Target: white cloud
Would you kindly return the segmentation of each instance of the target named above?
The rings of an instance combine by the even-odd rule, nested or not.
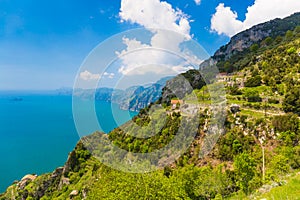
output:
[[[113,79],[115,75],[116,74],[112,73],[105,72],[104,71],[103,76],[110,78],[108,79]]]
[[[121,0],[121,7],[119,15],[122,21],[127,21],[131,23],[135,23],[140,25],[148,29],[166,29],[178,32],[187,36],[189,36],[190,30],[189,17],[185,14],[179,9],[172,8],[172,5],[166,2],[162,2],[159,0]]]
[[[176,74],[176,72],[170,70],[173,70],[168,66],[157,65],[153,64],[148,64],[150,65],[145,65],[139,66],[135,68],[123,68],[125,67],[120,68],[120,72],[123,74],[128,75],[126,76],[131,76],[144,75],[153,73],[155,71],[156,74],[165,75],[169,75],[170,73],[172,74]]]
[[[191,66],[178,65],[176,66],[172,66],[172,68],[171,69],[176,72],[182,73],[188,70],[193,69],[195,68]]]
[[[85,71],[80,73],[80,77],[82,80],[89,81],[97,80],[101,77],[100,74],[94,74],[86,70]]]
[[[123,38],[123,43],[127,46],[125,47],[127,48],[120,52],[116,52],[117,56],[119,57],[122,62],[122,66],[119,68],[118,72],[123,74],[124,75],[128,75],[139,68],[144,65],[150,64],[153,62],[150,60],[159,60],[152,54],[151,54],[149,50],[151,46],[146,44],[141,44],[143,43],[135,39],[131,39],[124,37]]]
[[[231,36],[240,31],[243,29],[243,23],[237,20],[237,13],[232,11],[230,7],[224,7],[224,4],[219,4],[219,5],[216,9],[216,13],[212,16],[211,23],[211,29],[219,34],[225,34],[229,36]]]
[[[88,71],[88,70],[84,70],[86,71],[81,72],[79,76],[80,78],[81,79],[85,81],[95,81],[100,79],[101,78],[108,77],[106,78],[113,79],[115,75],[114,73],[104,72],[102,75],[102,76],[99,74],[94,74]]]
[[[230,36],[232,36],[237,33],[247,29],[255,25],[277,18],[283,18],[300,11],[300,1],[298,0],[255,0],[254,4],[247,8],[246,19],[243,21],[237,20],[238,14],[229,7],[225,7],[223,3],[219,4],[216,9],[216,13],[212,16],[211,23],[211,30],[216,32],[219,34],[224,34]]]
[[[121,22],[128,22],[133,24],[137,24],[152,32],[153,36],[151,36],[149,45],[135,39],[130,39],[126,37],[123,37],[123,43],[127,46],[124,50],[116,53],[122,62],[119,72],[125,75],[142,75],[153,72],[157,74],[173,74],[180,73],[191,68],[183,63],[179,63],[180,58],[176,55],[185,53],[180,49],[180,44],[192,38],[190,34],[190,23],[189,16],[184,13],[179,9],[174,9],[171,4],[158,0],[121,0],[121,7],[119,15],[121,19]]]
[[[183,64],[175,65],[168,65],[151,64],[147,65],[143,65],[135,68],[125,68],[121,67],[119,72],[127,76],[147,75],[148,74],[150,75],[157,74],[161,76],[164,76],[177,75],[177,74],[185,72],[190,69],[193,69],[193,67],[189,66],[181,65]]]
[[[200,64],[202,62],[194,55],[192,55],[188,52],[181,51],[181,55],[184,54],[184,59],[176,54],[181,50],[177,47],[179,46],[169,44],[170,48],[174,48],[173,51],[168,49],[164,50],[168,43],[165,43],[165,41],[159,41],[164,37],[160,38],[165,34],[161,33],[159,35],[155,34],[152,38],[151,45],[144,44],[134,39],[123,38],[123,43],[128,47],[120,52],[116,52],[119,58],[122,62],[122,64],[118,71],[120,73],[124,75],[143,75],[148,73],[153,72],[157,74],[164,74],[166,75],[170,74],[174,75],[189,70],[191,63],[196,63]],[[173,36],[173,41],[176,41],[176,36]],[[172,38],[172,34],[168,36]],[[177,38],[177,42],[181,38]]]
[[[196,4],[196,5],[200,5],[201,4],[201,0],[194,0]]]
[[[135,39],[130,39],[125,37],[121,38],[123,39],[123,44],[127,45],[126,46],[126,49],[119,53],[120,52],[116,52],[117,55],[123,55],[127,53],[128,52],[141,48],[146,48],[151,46],[144,44],[142,44],[142,42]]]

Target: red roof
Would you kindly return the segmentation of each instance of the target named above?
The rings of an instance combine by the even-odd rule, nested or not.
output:
[[[171,100],[171,104],[182,104],[184,102],[181,100]]]

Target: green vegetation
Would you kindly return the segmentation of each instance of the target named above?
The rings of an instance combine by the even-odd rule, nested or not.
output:
[[[261,80],[262,80],[260,76],[258,75],[257,75],[253,77],[248,79],[245,84],[246,87],[256,87],[261,85]]]
[[[293,112],[299,115],[300,115],[300,85],[296,85],[291,88],[290,89],[285,96],[285,99],[283,103],[283,108],[285,112]]]
[[[262,199],[273,200],[271,199],[279,200],[286,199],[299,200],[300,198],[300,175],[299,173],[286,177],[282,177],[283,180],[281,181],[280,186],[276,184],[265,185],[261,190],[256,192],[250,196],[246,196],[245,194],[241,193],[237,193],[225,199],[230,200],[245,200],[258,199]]]
[[[227,75],[225,80],[219,81],[211,81],[210,85],[206,85],[198,70],[192,70],[182,74],[193,88],[177,87],[183,83],[179,76],[168,82],[161,99],[156,103],[162,103],[162,107],[152,112],[151,107],[158,104],[152,104],[144,109],[131,121],[121,127],[117,128],[107,135],[97,132],[83,139],[96,149],[105,150],[105,158],[109,159],[115,154],[108,147],[99,145],[97,141],[112,141],[114,145],[127,151],[119,158],[131,160],[137,159],[133,153],[149,153],[164,147],[177,136],[181,123],[185,123],[184,137],[179,140],[185,140],[190,134],[195,133],[194,140],[185,153],[173,163],[154,172],[141,174],[133,174],[121,172],[110,168],[101,163],[87,150],[88,146],[80,141],[71,153],[64,167],[56,169],[53,173],[39,176],[34,180],[22,181],[8,188],[7,192],[0,195],[0,199],[142,199],[251,199],[256,198],[279,199],[299,199],[300,183],[300,177],[297,173],[300,169],[300,80],[300,58],[298,54],[300,49],[300,26],[295,29],[268,37],[254,44],[244,51],[223,59],[217,63],[220,69],[232,73]],[[218,88],[221,84],[225,84],[227,103],[227,111],[224,130],[217,143],[209,154],[205,155],[201,154],[204,140],[209,138],[208,131],[210,125],[214,122],[211,115],[210,104],[213,100],[208,91]],[[192,90],[200,102],[201,107],[199,117],[190,119],[177,107],[171,108],[170,101],[175,97],[171,89],[171,83],[175,84],[179,99],[186,98],[188,103],[194,103],[195,99],[190,99]],[[241,111],[236,113],[229,111],[233,103],[238,105]],[[157,161],[149,161],[152,165],[163,163],[166,156]],[[277,28],[281,31],[284,24],[279,23]],[[169,152],[181,147],[174,145]],[[89,142],[88,138],[96,138]],[[145,139],[144,135],[152,136]],[[196,124],[195,130],[191,128]]]
[[[300,199],[300,179],[299,174],[298,176],[294,178],[290,178],[287,184],[281,187],[275,188],[271,190],[268,194],[265,194],[259,197],[260,198],[273,199],[291,199],[295,200]]]

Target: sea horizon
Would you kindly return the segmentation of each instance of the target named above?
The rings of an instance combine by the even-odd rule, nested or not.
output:
[[[0,193],[5,192],[5,189],[15,181],[20,179],[27,174],[40,174],[52,172],[59,166],[63,166],[68,157],[68,153],[73,150],[80,137],[76,129],[73,118],[72,107],[72,95],[58,94],[56,90],[31,91],[27,90],[5,90],[7,91],[0,90],[0,135],[2,143],[0,147],[0,152],[3,162],[0,168]],[[97,116],[103,130],[99,130],[87,123],[86,135],[91,134],[96,131],[103,131],[107,133],[120,125],[115,123],[113,114],[118,116],[118,122],[124,123],[137,113],[119,109],[119,105],[101,101],[95,101]],[[114,108],[112,113],[111,107]],[[127,114],[130,113],[130,118]]]

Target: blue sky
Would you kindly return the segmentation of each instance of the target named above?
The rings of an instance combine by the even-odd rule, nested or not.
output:
[[[49,1],[29,0],[0,0],[0,90],[31,90],[54,89],[62,87],[72,87],[79,68],[90,51],[103,41],[115,34],[135,28],[144,27],[149,28],[152,22],[146,17],[140,19],[135,7],[130,7],[128,1],[143,9],[144,3],[155,4],[154,10],[149,13],[155,12],[156,8],[173,8],[170,12],[189,24],[177,26],[180,28],[189,28],[182,33],[189,35],[203,46],[210,55],[221,46],[228,42],[231,35],[258,23],[277,17],[287,16],[300,9],[297,0],[287,0],[289,7],[281,10],[278,0],[202,0],[198,6],[194,0],[179,1],[171,0],[164,2],[157,0],[114,0],[110,1],[98,0],[85,1],[81,0],[53,0]],[[259,20],[254,17],[258,7],[273,5],[277,6],[274,12],[267,9]],[[124,9],[121,17],[120,12],[122,4]],[[159,13],[155,13],[152,18],[159,17]],[[249,14],[247,19],[245,13]],[[157,28],[161,28],[158,23]]]

